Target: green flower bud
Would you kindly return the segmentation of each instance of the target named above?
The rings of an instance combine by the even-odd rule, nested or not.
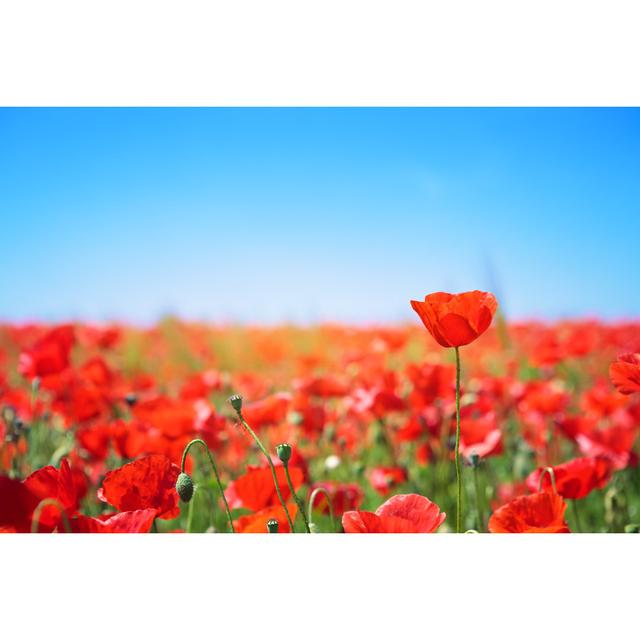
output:
[[[180,498],[183,502],[188,503],[192,498],[194,491],[194,485],[191,477],[187,474],[183,472],[179,474],[176,484],[176,490]]]
[[[625,533],[640,533],[640,524],[636,524],[632,523],[633,524],[627,524],[624,529]]]
[[[279,521],[275,519],[271,519],[267,521],[267,529],[268,533],[278,533],[279,525]]]
[[[236,395],[232,395],[229,399],[229,401],[233,408],[237,413],[240,413],[242,408],[242,404],[243,400],[241,395],[237,394]]]
[[[276,452],[278,457],[284,464],[288,463],[291,458],[292,452],[292,447],[288,443],[284,443],[276,446]]]

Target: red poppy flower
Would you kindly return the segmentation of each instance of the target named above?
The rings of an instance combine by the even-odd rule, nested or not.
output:
[[[567,506],[563,499],[560,495],[546,492],[542,492],[516,498],[498,509],[493,513],[489,521],[488,528],[491,533],[569,533],[570,531],[564,519],[564,514]]]
[[[60,511],[61,507],[68,517],[74,516],[79,507],[79,501],[78,490],[74,476],[67,459],[63,459],[59,470],[52,466],[46,466],[34,472],[24,480],[24,484],[32,494],[40,501],[48,498],[56,500],[60,506],[51,504],[43,507],[38,519],[38,531],[50,531],[59,526],[62,516]]]
[[[96,518],[80,515],[70,521],[70,528],[73,533],[148,533],[157,514],[157,509],[141,509],[143,510],[127,511],[114,514],[106,514]]]
[[[262,427],[279,424],[285,420],[291,403],[291,395],[287,393],[276,393],[262,400],[250,403],[246,403],[243,407],[242,412],[244,418],[249,425],[254,429],[258,429]]]
[[[407,481],[408,477],[406,469],[402,467],[386,467],[382,466],[373,468],[369,475],[369,479],[373,488],[381,495],[387,495],[394,487]]]
[[[608,459],[599,456],[597,457],[589,457],[577,458],[553,467],[557,492],[565,499],[581,499],[587,496],[591,491],[604,487],[611,477],[612,465]],[[543,468],[534,471],[527,477],[527,486],[531,492],[537,492]],[[553,486],[549,473],[545,473],[543,481],[542,488],[547,491],[552,490]]]
[[[609,374],[612,382],[618,391],[622,394],[629,395],[633,393],[640,392],[640,353],[628,353],[618,357],[617,361],[611,364],[609,370]]]
[[[633,425],[613,425],[609,427],[595,429],[587,434],[577,433],[576,441],[582,453],[587,456],[603,456],[610,460],[615,469],[622,469],[635,462],[636,458],[633,450],[633,446],[638,434],[637,428]]]
[[[378,508],[375,513],[363,511],[350,511],[343,514],[342,523],[345,533],[434,533],[446,518],[446,514],[441,512],[438,506],[425,497],[415,494],[399,494],[391,498]]]
[[[73,326],[65,325],[50,330],[36,342],[32,348],[24,351],[20,354],[18,370],[22,375],[30,379],[55,375],[66,369],[70,363],[70,352],[75,340]]]
[[[439,292],[427,295],[423,302],[412,300],[410,305],[418,314],[426,327],[436,341],[443,347],[458,347],[466,345],[474,341],[489,328],[497,308],[497,302],[493,294],[475,290],[458,294]]]
[[[311,488],[311,492],[316,488],[320,487],[326,490],[329,494],[334,515],[338,516],[342,515],[345,511],[358,509],[364,497],[364,493],[359,485],[354,483],[349,484],[332,482],[316,482]],[[314,509],[322,513],[329,513],[329,505],[326,497],[323,493],[319,493],[314,501]]]
[[[461,423],[460,453],[467,458],[474,453],[483,458],[494,455],[500,455],[503,451],[502,433],[497,424],[496,412],[490,411],[477,418],[469,417],[462,418]]]
[[[107,473],[103,481],[102,487],[98,491],[98,498],[122,511],[131,511],[149,509],[157,509],[157,518],[166,519],[171,519],[179,516],[180,510],[175,484],[181,470],[164,455],[153,454],[139,459]]]
[[[278,533],[290,533],[290,529],[286,515],[282,506],[279,504],[267,507],[253,514],[242,516],[234,521],[234,527],[237,533],[267,533],[267,522],[273,518],[279,522]],[[295,503],[287,503],[287,510],[293,522],[297,514],[297,507]]]
[[[249,469],[246,473],[230,483],[225,491],[225,495],[231,509],[242,508],[247,508],[257,512],[267,507],[274,506],[280,504],[270,468],[266,467],[255,467]],[[290,497],[290,492],[287,481],[284,466],[276,466],[276,474],[279,488],[282,496],[285,501]],[[290,467],[289,472],[294,489],[298,489],[303,483],[303,471],[296,467]]]

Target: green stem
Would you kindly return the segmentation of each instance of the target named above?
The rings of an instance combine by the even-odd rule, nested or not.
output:
[[[483,505],[482,494],[479,473],[479,468],[477,465],[473,470],[475,490],[477,517],[478,531],[484,531]]]
[[[188,506],[187,516],[186,533],[191,533],[192,529],[193,520],[194,504],[197,491],[197,487],[194,487],[194,491]]]
[[[457,485],[457,500],[456,523],[456,533],[461,533],[462,529],[462,478],[459,451],[460,437],[460,373],[461,369],[460,364],[459,347],[455,347],[456,365],[456,429],[455,452],[455,462]]]
[[[312,492],[309,499],[308,512],[308,519],[310,530],[313,525],[313,507],[316,496],[321,493],[325,495],[329,507],[329,511],[333,530],[335,533],[335,521],[332,503],[330,494],[325,488],[321,487],[316,487]]]
[[[306,515],[304,505],[302,501],[297,494],[295,490],[292,482],[290,476],[288,462],[283,462],[283,464],[288,485],[291,494],[294,499],[303,518],[306,530],[307,533],[311,533],[309,522]]]
[[[235,533],[235,530],[231,513],[214,459],[208,446],[202,439],[195,439],[188,443],[183,452],[181,464],[181,472],[184,472],[187,454],[190,448],[195,444],[199,444],[204,448],[207,453],[215,478],[225,506],[226,513],[230,528],[232,533]]]
[[[578,501],[574,499],[574,500],[570,501],[572,502],[572,508],[575,521],[577,530],[578,533],[582,533],[582,526],[580,520],[579,514],[579,510],[577,504]]]
[[[295,533],[293,524],[285,502],[283,498],[280,490],[275,467],[269,454],[256,434],[247,423],[244,419],[240,411],[236,411],[238,417],[244,427],[252,437],[268,462],[271,472],[278,498],[284,510],[290,529],[291,533]]]

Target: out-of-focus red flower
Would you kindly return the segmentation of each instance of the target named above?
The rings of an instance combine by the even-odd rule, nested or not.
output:
[[[327,374],[323,376],[317,376],[294,381],[294,385],[298,391],[307,395],[322,398],[342,397],[349,393],[349,387],[346,383],[342,381],[336,376]]]
[[[425,497],[415,494],[399,494],[391,498],[378,508],[375,513],[363,511],[350,511],[343,514],[342,523],[345,533],[434,533],[445,519],[447,515],[440,511],[439,507]]]
[[[610,460],[615,469],[622,469],[636,462],[636,457],[632,449],[639,430],[633,425],[613,425],[608,427],[595,429],[587,434],[578,433],[575,438],[582,453],[587,456],[603,456]]]
[[[640,353],[628,353],[619,356],[617,360],[610,365],[609,371],[610,379],[618,391],[623,394],[628,395],[635,393],[640,392]]]
[[[267,507],[280,504],[277,494],[270,467],[253,467],[230,483],[225,491],[225,495],[231,509],[240,508],[247,508],[253,511],[259,511]],[[276,473],[279,488],[282,496],[285,501],[291,496],[286,477],[284,466],[277,466]],[[289,467],[291,482],[296,490],[303,484],[303,471],[296,467]]]
[[[290,533],[290,529],[286,515],[282,506],[280,504],[267,507],[255,513],[241,517],[234,521],[234,527],[237,533],[267,533],[267,522],[272,519],[277,520],[279,524],[278,533]],[[287,510],[293,522],[297,514],[297,507],[295,503],[287,503]]]
[[[327,482],[318,482],[311,486],[311,491],[319,487],[325,489],[329,494],[334,515],[337,517],[343,514],[345,511],[358,509],[364,497],[363,491],[359,485],[354,483],[342,483],[326,481]],[[314,501],[314,509],[326,514],[329,513],[329,505],[326,497],[323,493],[319,493]]]
[[[581,499],[587,496],[591,491],[604,487],[611,477],[612,465],[608,459],[599,456],[597,457],[589,457],[577,458],[553,467],[557,492],[565,499]],[[527,486],[531,492],[537,492],[543,470],[540,468],[531,473],[527,479]],[[552,490],[553,486],[549,473],[545,473],[542,483],[542,489],[546,491]]]
[[[141,509],[143,510],[127,511],[114,514],[106,514],[96,518],[83,515],[80,515],[70,521],[70,528],[73,533],[148,533],[157,514],[156,509]]]
[[[541,492],[530,495],[518,497],[496,510],[489,519],[488,528],[491,533],[569,533],[570,531],[564,517],[567,505],[560,495],[547,492]]]
[[[474,341],[489,328],[498,305],[493,294],[475,290],[458,294],[439,292],[425,296],[424,302],[412,300],[411,305],[435,340],[443,347],[458,347],[466,345]]]
[[[491,508],[495,510],[527,492],[528,488],[525,481],[518,481],[520,482],[506,483],[501,483],[497,485],[495,499],[491,501]]]
[[[387,495],[398,485],[407,481],[408,477],[406,469],[402,467],[384,466],[380,466],[372,469],[369,475],[369,479],[372,486],[380,495]]]
[[[134,461],[107,473],[98,492],[99,499],[110,504],[120,511],[131,511],[149,509],[156,509],[157,517],[163,519],[171,519],[179,516],[180,510],[175,484],[181,470],[164,455],[152,454]]]
[[[420,366],[411,363],[407,368],[407,374],[413,385],[413,390],[409,397],[409,402],[414,411],[422,411],[430,407],[438,400],[446,400],[454,397],[455,389],[455,367],[449,365],[428,363]]]
[[[186,379],[180,391],[180,395],[181,399],[188,400],[206,399],[212,391],[219,390],[222,386],[222,378],[218,371],[208,370],[194,375]]]
[[[611,389],[610,385],[604,379],[600,379],[589,389],[584,392],[580,401],[580,408],[587,414],[599,418],[614,417],[629,404],[629,398]]]
[[[242,411],[243,416],[247,423],[254,429],[259,429],[267,426],[276,425],[285,420],[291,403],[291,394],[287,393],[276,393],[262,400],[250,403],[244,405]]]
[[[490,411],[476,418],[472,417],[465,417],[461,418],[460,454],[467,458],[474,453],[483,458],[495,455],[500,455],[503,451],[503,447],[502,434],[497,425],[497,420],[495,412]]]
[[[81,426],[76,432],[75,436],[78,443],[93,459],[103,460],[108,456],[112,435],[112,428],[108,423],[100,422],[94,424]]]
[[[75,341],[74,330],[71,325],[64,325],[50,330],[35,343],[32,348],[23,351],[20,355],[18,369],[21,375],[29,379],[37,377],[44,378],[61,373],[70,365],[70,352]]]

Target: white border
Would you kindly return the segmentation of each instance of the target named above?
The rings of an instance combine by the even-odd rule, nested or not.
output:
[[[550,638],[632,637],[637,628],[637,576],[640,570],[639,538],[629,535],[368,535],[254,536],[165,534],[141,536],[6,535],[0,537],[3,574],[0,583],[0,600],[3,604],[3,633],[6,637],[137,638],[255,637],[260,638],[430,638],[439,636],[501,639]]]
[[[482,0],[398,0],[384,2],[377,0],[239,0],[223,2],[211,0],[113,0],[104,3],[79,0],[23,0],[0,3],[0,104],[7,105],[575,105],[640,105],[637,62],[640,57],[638,32],[640,5],[633,0]]]

